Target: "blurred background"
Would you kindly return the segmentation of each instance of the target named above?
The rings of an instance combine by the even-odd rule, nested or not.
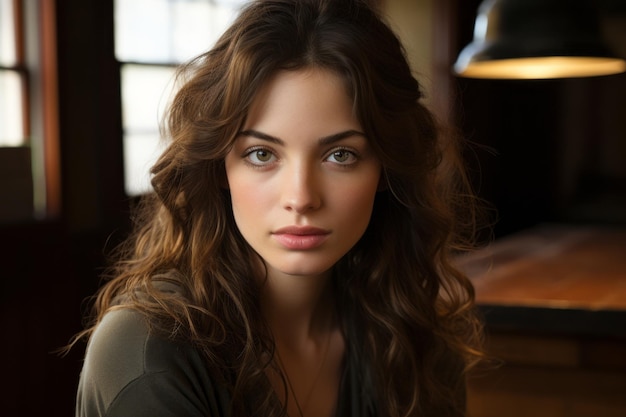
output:
[[[451,70],[459,54],[473,39],[479,0],[379,0],[378,4],[406,45],[407,55],[427,95],[426,101],[441,121],[464,138],[471,177],[478,193],[493,209],[488,213],[494,229],[482,238],[496,242],[460,262],[475,283],[478,301],[486,317],[489,351],[502,361],[497,368],[481,369],[470,381],[469,400],[470,416],[626,416],[626,94],[626,75],[521,80],[460,77]],[[109,251],[130,232],[130,212],[141,194],[150,191],[148,168],[165,144],[159,138],[159,117],[175,88],[171,79],[175,66],[210,47],[245,0],[0,0],[0,310],[2,373],[6,386],[0,396],[0,413],[9,416],[71,416],[84,344],[62,357],[55,353],[81,328],[88,297],[98,289]],[[585,17],[597,20],[602,37],[618,57],[626,58],[626,3],[622,0],[589,0],[593,12]],[[550,0],[565,12],[578,2]]]

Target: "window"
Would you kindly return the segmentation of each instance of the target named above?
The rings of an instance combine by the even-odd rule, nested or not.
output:
[[[23,59],[23,52],[20,47],[22,38],[21,25],[21,15],[18,2],[11,0],[0,0],[0,146],[20,146],[25,144],[26,128],[25,110],[26,72]]]
[[[58,133],[56,58],[55,0],[36,2],[27,0],[0,0],[0,223],[28,221],[34,218],[53,218],[60,214],[61,206],[60,165]]]
[[[115,48],[116,58],[120,62],[122,101],[122,114],[124,151],[125,187],[127,195],[135,196],[150,191],[149,169],[165,146],[159,135],[159,124],[165,108],[173,93],[173,76],[176,66],[209,49],[233,19],[245,0],[115,0]]]
[[[59,215],[61,202],[56,94],[56,69],[54,17],[54,0],[42,2],[33,2],[26,0],[0,0],[0,223],[28,221],[34,218],[50,218]]]

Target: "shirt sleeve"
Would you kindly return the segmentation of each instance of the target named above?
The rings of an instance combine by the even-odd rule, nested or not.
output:
[[[229,402],[226,390],[214,383],[200,354],[190,346],[151,334],[141,313],[126,309],[107,312],[90,339],[80,377],[76,406],[76,417],[204,417],[209,416],[216,417],[225,416]]]

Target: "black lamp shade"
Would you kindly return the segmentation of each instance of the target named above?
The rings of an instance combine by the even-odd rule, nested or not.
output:
[[[524,79],[545,78],[580,77],[614,74],[626,71],[626,62],[614,55],[606,45],[602,36],[596,9],[586,0],[486,0],[480,5],[475,25],[473,42],[462,50],[454,67],[455,72],[462,76],[480,78],[520,78]]]

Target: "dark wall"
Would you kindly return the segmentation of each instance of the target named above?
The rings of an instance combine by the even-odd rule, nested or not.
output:
[[[100,274],[106,263],[105,253],[128,232],[128,205],[123,190],[121,127],[119,105],[119,74],[113,54],[112,0],[57,0],[57,10],[60,135],[62,162],[62,214],[61,218],[9,225],[0,225],[1,246],[0,257],[0,323],[4,333],[0,351],[2,359],[3,392],[0,398],[0,414],[8,416],[71,416],[73,412],[77,380],[84,347],[82,343],[65,358],[53,352],[68,343],[72,335],[80,330],[85,300],[98,286]]]
[[[458,95],[457,120],[465,137],[473,143],[468,154],[476,187],[481,197],[490,202],[497,213],[493,218],[496,238],[542,222],[595,223],[626,225],[626,74],[582,79],[531,81],[456,79]],[[626,3],[612,0],[592,0],[597,7],[605,36],[617,53],[626,58]],[[471,41],[475,13],[480,1],[458,1],[458,51]]]

